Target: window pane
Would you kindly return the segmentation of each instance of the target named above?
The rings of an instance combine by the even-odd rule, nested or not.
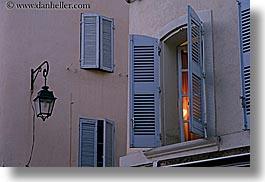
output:
[[[103,122],[102,120],[98,120],[97,136],[97,142],[98,140],[97,147],[97,167],[103,167],[103,129],[104,125],[103,127]]]
[[[182,65],[182,69],[188,69],[188,56],[187,52],[183,51],[181,53]]]
[[[189,114],[190,116],[189,109],[189,97],[184,97],[182,98],[182,102],[183,106],[182,104],[183,112],[183,120],[189,120]]]
[[[183,72],[182,75],[182,94],[188,94],[188,72]]]
[[[183,122],[184,128],[184,137],[185,141],[189,141],[190,139],[190,135],[189,126],[189,122],[185,122],[184,124]]]

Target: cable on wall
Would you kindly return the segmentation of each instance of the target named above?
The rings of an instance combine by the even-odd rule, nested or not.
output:
[[[33,112],[32,123],[33,128],[32,133],[32,143],[30,155],[29,159],[26,165],[24,166],[29,167],[30,163],[32,159],[33,149],[34,151],[35,139],[35,112],[34,107],[32,103],[32,97],[33,93],[31,93],[30,97],[30,101]]]

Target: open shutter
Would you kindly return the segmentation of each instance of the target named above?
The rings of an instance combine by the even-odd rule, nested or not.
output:
[[[109,120],[105,120],[104,123],[104,146],[103,157],[104,155],[103,162],[103,167],[113,167],[114,165],[114,124],[113,122]]]
[[[202,23],[200,19],[196,13],[191,6],[188,6],[188,50],[189,84],[189,98],[190,120],[190,131],[195,134],[203,137],[205,136],[204,123],[204,110],[203,105],[204,107],[203,92],[203,75],[202,71],[203,67],[202,50]]]
[[[79,166],[82,167],[93,167],[97,166],[97,120],[85,119],[80,119],[80,131],[79,158]]]
[[[139,148],[152,147],[158,147],[160,144],[159,113],[159,95],[158,50],[158,40],[154,38],[141,35],[130,35],[130,100],[130,146]]]
[[[250,129],[250,1],[248,0],[240,0],[239,2],[238,0],[239,18],[239,32],[240,38],[239,36],[240,44],[240,53],[241,69],[242,93],[241,100],[242,98],[243,117],[244,121],[245,129]]]
[[[99,68],[99,16],[95,14],[82,14],[81,19],[81,63],[81,68]]]
[[[101,69],[106,71],[113,72],[114,62],[114,32],[113,34],[114,26],[113,19],[108,18],[104,17],[100,17],[100,67]]]

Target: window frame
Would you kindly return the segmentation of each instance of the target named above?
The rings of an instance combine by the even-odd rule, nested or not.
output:
[[[196,12],[204,23],[204,30],[203,28],[204,33],[203,42],[206,42],[203,45],[204,66],[203,67],[205,79],[203,79],[206,86],[205,90],[204,99],[207,100],[203,103],[207,105],[206,110],[203,114],[207,115],[207,132],[204,137],[216,137],[215,107],[214,72],[213,44],[212,25],[212,10],[204,10],[202,11]],[[164,65],[162,69],[161,66],[166,60],[163,58],[164,54],[164,50],[166,46],[166,41],[171,37],[175,35],[183,28],[187,27],[187,14],[177,18],[162,28],[157,37],[160,42],[159,50],[160,54],[160,62],[159,60],[160,68],[160,73],[164,70]],[[159,123],[160,123],[161,133],[160,139],[161,145],[169,145],[165,139],[167,131],[165,128],[168,121],[165,120],[165,109],[163,105],[165,105],[165,101],[163,99],[164,90],[163,85],[159,84],[160,91],[160,96],[161,100],[159,108],[160,106],[161,117]],[[182,141],[180,140],[174,143],[181,143]],[[176,102],[176,107],[179,108],[178,104]],[[149,147],[144,147],[144,146],[140,148],[151,148]],[[161,76],[162,74],[159,75],[161,83]],[[176,135],[180,136],[181,132]],[[130,126],[131,124],[131,118],[130,119]],[[130,148],[134,148],[131,145]],[[180,118],[175,118],[178,120]],[[175,52],[176,55],[176,49]]]

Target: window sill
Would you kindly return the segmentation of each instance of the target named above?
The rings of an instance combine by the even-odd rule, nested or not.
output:
[[[216,151],[218,148],[218,140],[215,138],[210,138],[206,139],[201,139],[185,142],[180,143],[171,145],[164,146],[156,148],[154,148],[144,152],[144,155],[148,158],[153,158],[160,157],[173,154],[181,153],[185,152],[198,150],[206,148],[215,147],[216,147]],[[208,149],[207,151],[209,151]]]

